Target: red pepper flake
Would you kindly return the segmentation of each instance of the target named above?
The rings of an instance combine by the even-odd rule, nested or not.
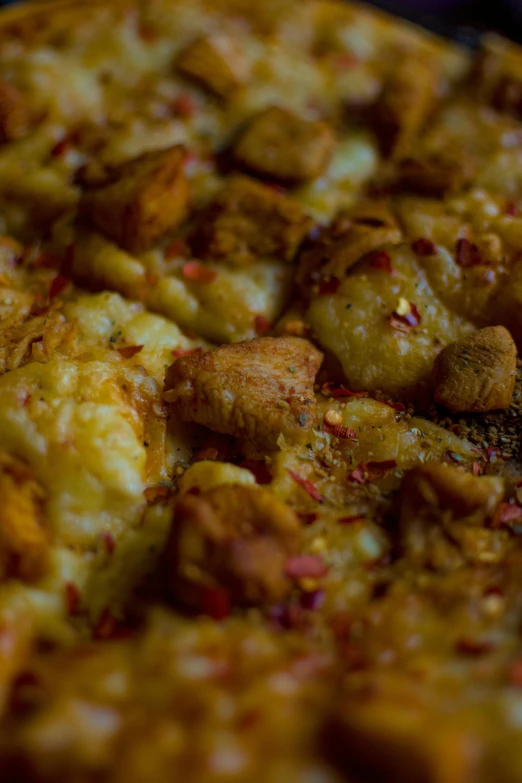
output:
[[[374,251],[368,256],[369,264],[372,268],[382,271],[392,276],[395,275],[395,270],[393,269],[390,255],[384,251]]]
[[[202,284],[212,284],[217,278],[217,272],[205,266],[197,261],[193,260],[185,263],[182,268],[182,274],[188,280]]]
[[[358,435],[356,431],[349,427],[344,426],[341,424],[330,424],[324,420],[323,425],[323,430],[328,433],[338,438],[345,439],[358,439]]]
[[[116,544],[114,538],[110,532],[104,532],[101,537],[106,549],[107,553],[110,555],[112,555],[115,549]]]
[[[504,502],[499,505],[492,520],[492,527],[495,528],[505,526],[509,528],[514,524],[519,522],[522,518],[522,507],[512,503]]]
[[[342,517],[337,520],[337,523],[343,525],[351,525],[365,520],[366,518],[362,515],[354,515],[350,516]]]
[[[59,274],[55,276],[51,283],[49,291],[49,297],[51,300],[58,296],[65,288],[69,282],[69,278]]]
[[[313,482],[300,476],[299,474],[289,469],[287,469],[293,480],[303,488],[314,501],[318,502],[322,502],[323,498],[316,487]]]
[[[263,485],[270,484],[273,478],[265,461],[248,458],[240,463],[240,467],[249,470],[254,476],[257,484]]]
[[[318,520],[319,516],[316,512],[297,512],[300,520],[305,526],[309,526],[314,523]]]
[[[120,354],[123,358],[128,359],[132,358],[142,350],[144,346],[142,345],[135,345],[131,346],[124,346],[117,349]]]
[[[256,315],[254,322],[254,327],[257,335],[262,335],[267,334],[272,328],[272,324],[262,315]]]
[[[456,648],[457,652],[472,657],[478,657],[490,653],[494,649],[494,645],[490,641],[470,639],[471,638],[463,638],[457,641]]]
[[[162,485],[158,485],[153,487],[149,487],[144,490],[144,495],[146,500],[149,505],[152,505],[158,503],[164,503],[170,498],[171,494],[171,490],[169,487]]]
[[[353,54],[349,52],[343,52],[335,56],[334,65],[337,68],[341,70],[349,70],[353,68],[358,65],[359,61],[357,57]]]
[[[395,402],[383,400],[381,402],[391,408],[398,412],[405,412],[407,409],[405,405],[403,403],[399,402]]]
[[[207,615],[218,621],[226,619],[231,614],[231,602],[229,593],[225,589],[218,587],[213,587],[205,585],[201,586],[200,599],[201,610]]]
[[[328,571],[328,567],[324,562],[320,555],[314,554],[303,554],[289,557],[286,562],[285,567],[285,572],[288,577],[295,579],[309,578],[316,579],[324,577]]]
[[[437,251],[436,246],[433,241],[427,238],[419,238],[413,242],[411,246],[413,251],[418,255],[423,257],[427,257],[436,255]]]
[[[206,448],[202,448],[196,453],[195,457],[200,460],[216,460],[218,456],[218,449],[211,447]]]
[[[342,386],[335,386],[333,381],[326,381],[321,388],[321,392],[326,396],[330,396],[335,398],[346,397],[351,397],[360,398],[369,396],[367,391],[354,392]]]
[[[337,278],[332,276],[330,277],[321,279],[319,286],[319,295],[324,295],[333,294],[337,292],[342,282]]]
[[[200,347],[196,347],[198,348],[186,349],[178,348],[171,351],[172,356],[177,359],[178,358],[187,357],[199,354],[203,352],[203,349]]]
[[[108,639],[114,636],[116,625],[116,621],[109,608],[107,607],[103,612],[94,630],[94,637],[97,639]]]
[[[522,659],[514,661],[509,666],[507,674],[509,683],[515,687],[522,688]]]
[[[396,308],[390,317],[390,325],[395,329],[407,333],[411,327],[419,326],[421,319],[420,314],[415,304],[407,300],[403,297],[400,297]]]
[[[461,238],[457,241],[456,248],[456,262],[463,267],[469,267],[484,264],[478,247],[465,238]]]
[[[51,157],[58,158],[62,157],[69,151],[71,144],[69,138],[65,137],[59,141],[55,144],[51,150]]]
[[[70,616],[77,614],[78,609],[79,605],[80,595],[79,591],[76,585],[72,583],[68,582],[65,585],[66,601],[68,612]]]
[[[504,212],[508,216],[514,217],[518,216],[518,208],[514,201],[510,201],[506,204]]]
[[[148,285],[153,287],[157,284],[159,279],[157,274],[150,272],[149,271],[146,275],[146,280]]]
[[[362,485],[379,477],[385,473],[396,468],[397,464],[395,460],[385,460],[383,461],[371,461],[366,463],[362,463],[358,466],[349,474],[348,478]]]
[[[500,453],[500,449],[496,447],[487,447],[486,451],[488,462],[490,461],[494,461],[499,457]]]
[[[190,96],[186,95],[179,95],[173,100],[172,107],[174,115],[185,119],[189,119],[193,117],[196,111],[196,104]]]
[[[183,257],[187,251],[187,247],[184,241],[179,239],[171,243],[165,250],[164,254],[166,259],[170,259],[178,257]]]
[[[156,41],[158,37],[158,33],[156,29],[150,24],[143,21],[139,23],[138,30],[138,37],[145,42],[150,43]]]

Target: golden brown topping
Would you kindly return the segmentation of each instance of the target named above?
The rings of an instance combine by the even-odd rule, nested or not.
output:
[[[40,316],[30,316],[20,323],[14,324],[0,333],[0,373],[17,368],[30,361],[47,362],[52,357],[60,353],[70,354],[74,347],[77,334],[77,328],[74,322],[67,321],[63,314],[56,312],[51,312]]]
[[[193,251],[201,257],[221,259],[234,266],[242,266],[252,263],[255,259],[272,256],[287,261],[292,260],[300,244],[313,225],[312,220],[304,214],[297,204],[270,188],[245,177],[237,177],[230,181],[205,211],[190,240]]]
[[[48,567],[49,549],[49,539],[43,525],[43,508],[44,494],[41,488],[32,477],[28,468],[4,453],[0,452],[0,580],[15,578],[30,582],[37,580],[44,575]]]
[[[522,118],[522,57],[519,49],[508,41],[496,35],[483,36],[481,49],[478,54],[473,71],[473,77],[477,87],[479,97],[494,108],[518,119]]]
[[[417,158],[407,157],[400,160],[397,165],[391,184],[394,190],[413,193],[425,196],[440,197],[448,193],[456,192],[469,185],[475,172],[475,167],[472,159],[461,156],[459,159],[439,154],[431,155]]]
[[[402,544],[408,557],[419,564],[437,569],[447,570],[462,564],[462,555],[467,561],[486,562],[492,542],[492,531],[485,529],[485,525],[492,522],[495,512],[502,498],[504,488],[502,480],[497,477],[480,477],[467,474],[458,469],[444,464],[431,462],[413,469],[405,476],[402,487],[400,523]]]
[[[414,54],[403,58],[395,68],[391,68],[389,77],[378,100],[372,109],[370,120],[377,136],[382,153],[386,157],[400,157],[409,152],[411,143],[422,126],[433,107],[436,93],[436,73],[431,63]]]
[[[272,106],[253,118],[236,144],[234,150],[235,159],[239,164],[260,175],[288,182],[302,182],[319,176],[326,166],[331,156],[335,141],[331,128],[322,121],[311,121],[303,119],[280,107]]]
[[[434,371],[435,388],[434,395],[435,400],[454,412],[480,412],[509,408],[514,390],[517,352],[515,344],[509,332],[502,326],[482,328],[463,340],[448,346],[440,353],[435,362]]]
[[[36,122],[36,118],[30,107],[26,99],[15,87],[5,82],[0,82],[0,142],[3,143],[16,140],[27,136],[31,131]]]
[[[223,36],[200,37],[182,51],[178,59],[177,66],[182,73],[198,81],[208,90],[221,98],[227,98],[247,80],[247,70],[245,61],[235,42]]]
[[[224,433],[253,442],[260,447],[275,448],[280,434],[299,442],[313,426],[315,418],[314,380],[322,361],[323,355],[307,340],[296,337],[263,337],[244,343],[220,347],[203,354],[178,359],[167,372],[165,399],[173,405],[178,415],[184,420],[202,424],[217,432]]]
[[[348,269],[369,253],[386,244],[395,244],[401,241],[401,232],[393,214],[386,205],[378,202],[361,204],[352,210],[344,212],[335,219],[331,226],[312,246],[305,249],[300,258],[300,278],[313,283],[318,278],[333,277],[341,280]]]
[[[131,253],[139,253],[151,246],[164,234],[178,225],[184,218],[187,210],[188,188],[184,172],[185,149],[180,145],[163,150],[147,153],[108,170],[102,183],[98,181],[84,192],[80,204],[80,214],[88,219],[111,240]]]
[[[257,487],[229,484],[220,486],[198,495],[184,495],[176,504],[174,519],[166,554],[166,567],[168,583],[175,597],[196,609],[205,610],[205,599],[209,588],[216,587],[225,590],[231,601],[240,604],[264,604],[277,602],[285,598],[292,588],[292,582],[287,573],[286,565],[289,557],[299,548],[301,530],[297,516],[291,509],[268,492]]]

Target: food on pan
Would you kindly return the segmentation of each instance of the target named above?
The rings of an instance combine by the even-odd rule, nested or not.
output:
[[[0,778],[11,783],[275,782],[514,783],[522,778],[522,599],[522,374],[522,52],[512,43],[487,35],[479,52],[470,52],[362,6],[330,0],[88,0],[50,0],[1,12],[0,29]]]

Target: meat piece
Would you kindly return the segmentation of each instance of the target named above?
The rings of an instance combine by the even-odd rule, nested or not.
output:
[[[411,143],[421,128],[434,105],[436,94],[436,72],[431,62],[413,54],[401,59],[394,68],[390,69],[389,76],[377,101],[370,111],[370,122],[376,134],[382,153],[385,157],[401,157],[410,152]]]
[[[333,759],[349,780],[394,783],[467,783],[477,779],[476,760],[469,734],[459,723],[459,715],[441,720],[441,715],[426,708],[418,684],[405,678],[378,676],[372,671],[370,680],[362,674],[360,692],[338,699],[335,711],[325,728],[325,739]]]
[[[416,468],[406,474],[402,485],[400,518],[401,540],[406,556],[417,564],[438,570],[446,570],[463,564],[462,557],[469,560],[480,562],[491,543],[492,531],[486,529],[486,524],[492,521],[496,509],[502,499],[504,488],[502,480],[497,477],[480,477],[467,474],[457,468],[441,463],[430,462]]]
[[[206,353],[178,359],[168,370],[164,397],[173,407],[182,420],[202,424],[217,432],[227,434],[250,441],[260,447],[275,448],[281,434],[293,441],[301,441],[313,427],[316,411],[313,383],[324,356],[307,340],[296,337],[264,337],[247,342],[219,347]]]
[[[148,248],[182,221],[187,211],[188,187],[184,171],[185,150],[180,144],[167,149],[146,153],[132,160],[108,169],[104,180],[95,184],[84,192],[80,202],[80,214],[89,220],[110,239],[130,253],[139,253]]]
[[[325,122],[306,120],[280,107],[274,106],[263,111],[252,119],[234,147],[234,157],[239,164],[259,175],[285,182],[299,183],[315,178],[323,172],[331,156],[336,141],[332,130]]]
[[[470,184],[476,168],[470,158],[454,158],[444,155],[435,154],[419,158],[407,157],[399,161],[390,184],[393,190],[400,192],[408,192],[424,196],[441,197],[448,193],[458,192]]]
[[[221,259],[233,266],[243,266],[253,263],[257,258],[274,257],[287,261],[292,260],[300,244],[312,227],[313,222],[296,203],[266,186],[245,177],[238,177],[231,180],[204,212],[189,240],[193,252],[201,258]]]
[[[477,56],[472,73],[475,90],[479,99],[501,112],[508,114],[517,119],[522,119],[522,55],[519,48],[499,36],[493,34],[483,37],[482,47]]]
[[[44,494],[42,488],[34,481],[28,468],[1,451],[0,453],[0,580],[16,578],[29,582],[36,581],[44,575],[48,567],[49,553],[49,539],[44,526],[43,511]]]
[[[515,385],[517,350],[510,333],[502,326],[482,328],[460,341],[447,346],[437,357],[434,367],[434,397],[436,401],[454,412],[481,412],[509,408]]]
[[[247,80],[248,74],[246,62],[239,49],[236,42],[224,36],[205,36],[199,38],[188,45],[181,53],[177,62],[178,69],[181,73],[194,79],[201,84],[209,91],[221,98],[227,99]]]
[[[367,254],[386,244],[395,244],[401,242],[401,231],[394,216],[386,204],[378,202],[368,202],[359,205],[353,209],[340,214],[326,232],[312,245],[304,249],[300,257],[300,267],[299,278],[306,283],[316,282],[321,278],[334,277],[341,280],[351,267]]]
[[[174,596],[198,609],[205,609],[199,604],[206,591],[197,588],[218,587],[226,591],[233,602],[239,604],[265,604],[281,601],[292,590],[292,581],[286,574],[285,565],[290,555],[296,552],[299,546],[301,529],[297,516],[291,509],[270,493],[255,486],[235,485],[226,484],[212,489],[199,495],[184,495],[176,504],[173,524],[166,554],[167,579]]]
[[[38,119],[30,107],[25,97],[13,86],[5,82],[0,82],[0,143],[5,143],[19,139],[29,135]]]

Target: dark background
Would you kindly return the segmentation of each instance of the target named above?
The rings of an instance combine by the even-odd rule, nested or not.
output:
[[[421,24],[436,32],[459,40],[463,43],[473,46],[477,44],[479,33],[485,30],[495,30],[514,40],[522,42],[522,0],[375,0],[372,4]],[[0,0],[0,5],[7,5],[17,0]]]
[[[514,40],[522,42],[522,0],[375,0],[373,4],[393,13],[398,14],[417,22],[439,33],[456,38],[464,43],[475,45],[480,32],[486,30],[494,30]]]

